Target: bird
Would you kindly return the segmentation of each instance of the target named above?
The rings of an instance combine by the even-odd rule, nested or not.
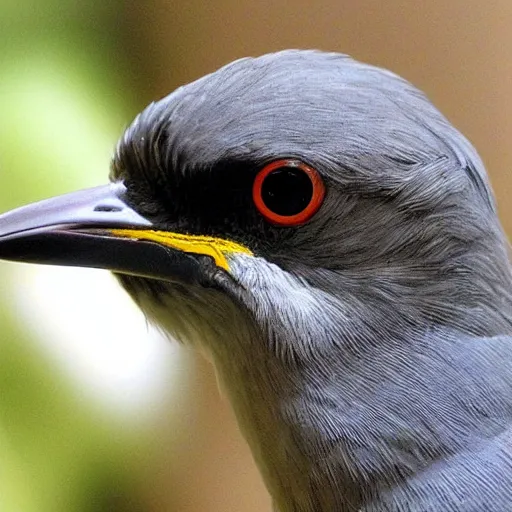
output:
[[[227,397],[278,512],[499,512],[512,510],[512,282],[507,239],[498,217],[496,202],[485,167],[473,146],[414,85],[393,73],[337,53],[314,50],[287,50],[236,60],[148,105],[128,127],[114,150],[108,183],[18,208],[0,216],[0,258],[22,262],[92,267],[110,270],[148,318],[176,341],[205,353],[215,365],[221,390]]]

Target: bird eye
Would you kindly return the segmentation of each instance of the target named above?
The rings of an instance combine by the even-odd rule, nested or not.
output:
[[[260,213],[271,223],[284,226],[293,226],[303,224],[309,220],[317,211],[321,205],[325,195],[325,187],[319,173],[313,168],[298,160],[278,160],[267,165],[260,170],[256,176],[253,186],[253,200]]]

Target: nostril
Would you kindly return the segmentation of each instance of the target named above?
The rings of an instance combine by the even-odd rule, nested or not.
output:
[[[122,207],[117,206],[105,205],[99,205],[94,208],[94,211],[99,212],[118,212],[122,210]]]

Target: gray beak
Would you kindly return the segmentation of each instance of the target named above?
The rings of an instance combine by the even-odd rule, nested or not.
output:
[[[122,182],[78,191],[25,206],[0,215],[0,259],[32,263],[87,267],[107,269],[115,272],[165,280],[178,277],[190,280],[197,276],[199,271],[199,261],[194,255],[152,240],[155,227],[150,221],[140,215],[125,203],[124,198],[126,190]]]

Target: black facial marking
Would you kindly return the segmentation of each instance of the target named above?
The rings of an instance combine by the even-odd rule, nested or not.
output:
[[[271,247],[275,248],[279,246],[279,240],[286,236],[282,228],[277,228],[268,223],[258,211],[253,202],[252,191],[254,179],[263,165],[251,162],[223,161],[208,169],[174,169],[171,162],[162,172],[156,167],[152,167],[152,173],[147,175],[147,164],[144,169],[140,169],[137,163],[130,159],[126,161],[116,161],[115,179],[123,180],[127,188],[127,202],[141,214],[153,222],[158,229],[190,234],[213,236],[230,239],[244,245],[257,252],[264,253]],[[303,210],[302,203],[308,203],[311,195],[305,188],[302,179],[291,176],[295,190],[291,190],[286,169],[284,176],[276,175],[277,180],[271,179],[268,188],[269,194],[273,188],[275,195],[274,207],[278,208],[277,202],[282,200],[286,212],[295,209]],[[301,193],[307,199],[295,199]],[[296,170],[289,169],[294,175]],[[155,147],[155,151],[164,151]],[[293,194],[288,197],[287,191]],[[283,194],[278,190],[281,186]]]

